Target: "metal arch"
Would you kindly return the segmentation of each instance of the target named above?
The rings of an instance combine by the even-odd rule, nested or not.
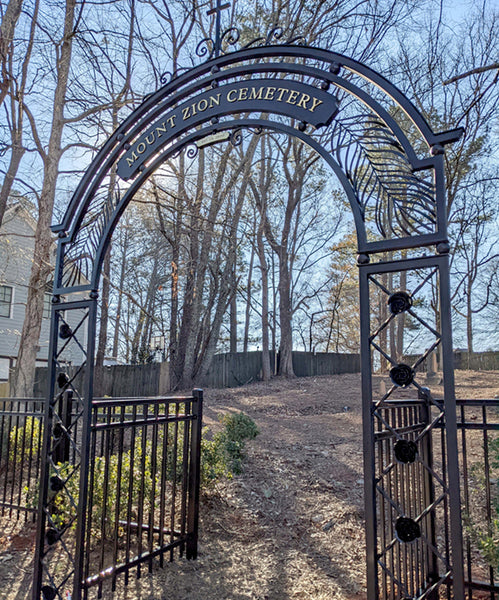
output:
[[[97,292],[103,258],[117,222],[134,195],[148,177],[170,156],[210,133],[234,129],[258,128],[276,131],[299,138],[319,153],[335,172],[349,198],[356,225],[359,251],[369,253],[426,246],[446,241],[445,196],[442,145],[459,139],[462,129],[435,134],[417,109],[397,88],[378,73],[356,61],[328,50],[287,45],[248,48],[215,58],[177,77],[146,99],[108,139],[86,172],[71,201],[62,223],[52,228],[59,234],[57,269],[54,286],[55,301],[51,332],[51,376],[45,440],[45,459],[40,497],[40,517],[36,561],[40,587],[46,547],[43,537],[49,507],[48,480],[51,467],[50,447],[52,440],[50,431],[56,383],[58,337],[63,337],[58,330],[58,314],[72,303],[60,302],[59,295],[65,292],[90,291],[90,297],[80,304],[88,316],[87,364],[81,421],[83,425],[80,477],[80,488],[83,492],[88,479],[89,443],[88,403],[92,395],[93,362],[97,316]],[[402,147],[412,170],[432,169],[434,174],[434,196],[436,211],[436,232],[428,234],[417,234],[368,243],[362,210],[349,174],[323,144],[304,132],[282,122],[250,118],[229,122],[216,122],[195,132],[186,127],[179,136],[172,136],[169,149],[157,149],[122,197],[102,205],[96,192],[124,150],[124,146],[148,126],[167,108],[212,84],[216,87],[220,81],[267,72],[300,75],[341,88],[367,106],[387,127]],[[436,249],[444,255],[371,264],[365,254],[360,256],[360,290],[362,345],[362,380],[368,568],[368,600],[380,598],[379,573],[383,566],[380,561],[378,531],[386,526],[383,517],[377,516],[379,484],[375,461],[376,435],[375,429],[379,403],[373,402],[372,369],[373,338],[370,329],[372,303],[369,288],[372,275],[429,268],[440,277],[441,294],[439,311],[442,331],[438,334],[444,356],[446,458],[444,462],[449,474],[449,486],[445,485],[444,494],[450,505],[444,517],[450,520],[450,535],[444,534],[447,551],[452,544],[453,565],[443,579],[436,582],[418,580],[419,589],[396,597],[434,600],[438,586],[446,584],[457,600],[463,600],[462,551],[456,435],[451,342],[448,248],[444,242]],[[82,242],[77,236],[86,214],[93,215],[88,209],[94,197],[102,218],[93,233],[89,266],[90,281],[84,286],[63,286],[62,277],[66,247],[74,241]],[[381,89],[411,120],[431,150],[431,156],[421,161],[400,126],[381,104],[360,87],[338,74],[342,67]],[[80,571],[85,530],[86,499],[83,493],[79,500],[75,558],[73,562],[75,599],[81,597]],[[260,58],[302,59],[329,64],[330,68],[290,62],[257,63]],[[399,583],[394,575],[391,580],[392,591],[384,593],[383,600],[390,599]],[[39,590],[35,589],[33,599],[39,600]],[[434,511],[434,501],[424,511]],[[393,544],[407,541],[394,539]],[[76,332],[69,333],[76,340]]]
[[[125,136],[134,135],[137,131],[136,123],[146,115],[149,121],[168,105],[163,102],[157,110],[153,110],[163,98],[168,97],[167,103],[173,101],[206,85],[206,81],[196,83],[188,87],[188,91],[176,96],[175,91],[197,79],[211,73],[209,80],[214,80],[251,71],[251,65],[246,65],[223,73],[220,69],[245,60],[276,57],[303,58],[327,62],[334,66],[344,66],[354,73],[377,86],[393,99],[420,131],[429,147],[449,143],[459,138],[462,133],[462,129],[435,134],[419,111],[405,96],[400,90],[381,75],[359,62],[340,54],[312,47],[279,45],[242,50],[210,60],[180,75],[151,95],[127,118],[109,138],[99,152],[83,177],[69,205],[62,222],[51,229],[55,232],[67,232],[71,227],[74,232],[78,225],[78,217],[76,223],[71,223],[80,207],[80,216],[85,207],[80,205],[81,200],[97,174],[99,164],[105,171],[114,162],[121,143]],[[313,69],[321,78],[335,83],[335,79],[330,71]],[[284,66],[288,67],[291,73],[296,66],[288,63],[280,63],[280,70],[284,70]],[[312,67],[303,64],[297,72],[306,74]],[[255,68],[262,69],[261,63]]]
[[[307,144],[321,155],[332,169],[340,181],[350,201],[357,231],[359,247],[363,247],[367,243],[365,231],[362,227],[362,216],[355,200],[355,196],[351,185],[342,169],[327,150],[321,146],[318,142],[306,134],[286,124],[259,119],[246,119],[237,121],[237,126],[230,122],[216,124],[216,131],[236,130],[260,127],[260,128],[275,131],[296,137]],[[114,214],[102,236],[100,245],[95,256],[94,270],[89,288],[98,290],[102,262],[110,242],[113,231],[125,209],[133,197],[148,178],[170,157],[191,144],[213,132],[213,126],[195,132],[186,137],[180,142],[161,154],[145,169],[135,178],[132,184],[122,198]],[[418,247],[420,242],[418,237]]]
[[[443,161],[439,154],[422,160],[418,159],[409,141],[393,117],[376,101],[363,90],[335,74],[339,69],[323,70],[307,65],[298,65],[286,62],[240,65],[241,54],[248,58],[249,49],[215,59],[179,77],[159,90],[144,102],[107,141],[83,177],[75,193],[61,225],[53,227],[64,243],[59,246],[59,251],[74,239],[99,186],[126,147],[127,141],[137,137],[153,120],[168,108],[211,84],[216,86],[220,80],[231,80],[242,75],[270,72],[275,73],[297,74],[321,80],[327,84],[332,84],[346,91],[365,105],[384,122],[404,149],[414,172],[423,169],[433,169],[435,181],[436,233],[399,238],[394,240],[367,243],[363,222],[355,217],[360,252],[371,252],[430,244],[445,241],[447,237],[446,228],[447,224],[445,211]],[[346,63],[354,63],[373,75],[370,69],[339,55],[315,49],[306,49],[317,60],[326,54],[334,66],[338,64],[333,59],[342,59]],[[349,198],[354,214],[358,213],[350,186],[344,177],[339,176]],[[200,75],[206,74],[211,63],[210,75],[191,83],[194,71]],[[266,55],[277,56],[283,47],[271,47]],[[295,47],[285,47],[292,56],[302,50]],[[223,71],[215,64],[219,60],[230,67]],[[407,114],[418,111],[407,101],[409,106],[404,108]],[[253,52],[265,53],[265,48],[256,48]],[[58,276],[58,290],[64,289]],[[428,144],[436,138],[426,138]],[[237,60],[235,68],[229,65]],[[57,263],[62,266],[62,259]]]

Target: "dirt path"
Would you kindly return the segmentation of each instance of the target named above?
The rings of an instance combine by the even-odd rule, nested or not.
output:
[[[206,391],[205,423],[216,429],[219,414],[228,411],[243,411],[255,420],[261,433],[248,447],[248,457],[243,475],[219,485],[214,492],[205,497],[201,509],[200,549],[198,561],[179,560],[129,583],[128,587],[103,597],[113,600],[274,600],[302,599],[321,600],[365,600],[365,590],[361,413],[360,402],[360,378],[358,374],[289,380],[275,380],[268,384],[259,383],[236,389]],[[33,531],[26,526],[17,532],[10,523],[0,533],[0,600],[23,600],[27,598],[31,573]],[[499,393],[499,371],[483,374],[457,372],[458,395],[465,398],[493,397]]]

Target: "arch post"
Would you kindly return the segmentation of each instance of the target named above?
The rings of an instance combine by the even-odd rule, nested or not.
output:
[[[446,598],[464,599],[462,533],[456,417],[453,370],[448,255],[442,255],[370,264],[364,254],[359,259],[361,326],[361,365],[362,385],[368,598],[429,598],[435,600],[443,588],[447,590]],[[421,333],[428,341],[428,348],[418,356],[404,357],[393,355],[385,342],[389,326],[406,314],[419,324]],[[443,356],[443,395],[426,388],[425,374],[418,369],[434,352]],[[436,292],[439,297],[438,310],[431,321],[428,312],[421,309],[422,301],[426,294]],[[441,463],[433,459],[432,446],[440,446]],[[408,288],[401,292],[397,276],[402,272]]]
[[[97,313],[97,293],[92,291],[87,299],[63,302],[56,295],[52,310],[50,346],[49,382],[44,422],[44,434],[37,528],[37,535],[32,596],[33,600],[65,599],[68,591],[74,599],[81,599],[84,568],[84,551],[86,539],[86,520],[89,471],[91,408]],[[61,447],[65,448],[64,457],[68,459],[61,462]],[[72,400],[68,405],[64,403],[65,398]]]

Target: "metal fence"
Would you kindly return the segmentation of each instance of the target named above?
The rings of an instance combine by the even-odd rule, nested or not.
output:
[[[439,527],[448,528],[449,517],[447,504],[442,507],[443,489],[446,485],[445,461],[434,461],[434,434],[431,423],[438,418],[431,397],[417,399],[401,399],[384,401],[377,424],[375,458],[377,465],[376,491],[380,495],[377,534],[377,555],[379,590],[379,598],[386,600],[398,600],[402,598],[425,598],[429,600],[451,597],[449,588],[446,596],[441,596],[437,588],[448,580],[450,569],[450,550],[447,536],[438,534]]]
[[[449,481],[444,450],[446,432],[441,401],[423,399],[388,402],[383,410],[384,427],[380,427],[377,435],[377,459],[381,476],[377,486],[382,495],[385,489],[392,490],[380,503],[378,548],[381,549],[380,597],[393,600],[399,597],[418,597],[434,600],[443,596],[432,590],[431,583],[439,579],[445,584],[447,597],[452,598],[450,564],[452,553],[445,531],[450,525],[447,503],[443,492]],[[457,399],[458,450],[461,479],[461,500],[463,531],[466,600],[499,600],[499,398],[493,399]],[[402,547],[392,541],[399,536],[395,524],[401,521],[399,512],[402,505],[409,507],[403,518],[412,517],[418,524],[421,535]],[[403,439],[398,442],[398,460],[393,462],[390,457],[397,454],[397,439]],[[399,582],[399,589],[391,585],[391,580]],[[417,595],[426,588],[424,596]]]
[[[40,475],[42,436],[43,428],[42,424],[45,401],[40,399],[21,399],[1,398],[0,403],[0,515],[19,520],[24,514],[24,519],[34,518],[37,508],[37,500],[36,489]]]
[[[465,574],[468,599],[477,598],[489,598],[495,600],[499,599],[499,415],[499,398],[479,400],[458,400],[458,427],[460,452],[461,488],[465,558]]]
[[[123,573],[126,584],[133,571],[139,578],[144,568],[151,569],[153,558],[172,560],[175,549],[191,558],[196,555],[199,476],[200,429],[202,418],[202,397],[198,394],[188,398],[97,399],[92,402],[91,463],[83,581],[85,599],[93,588],[98,596],[105,594],[106,580],[113,589],[119,574]],[[444,538],[432,523],[436,511],[446,511],[446,507],[438,505],[439,492],[430,473],[436,473],[444,486],[447,478],[442,448],[443,422],[435,428],[431,437],[421,435],[438,414],[438,405],[429,406],[423,398],[396,402],[384,409],[386,426],[377,432],[379,465],[387,486],[398,486],[393,494],[421,515],[418,523],[431,537],[408,544],[401,550],[389,542],[396,534],[392,527],[396,507],[387,499],[382,504],[379,547],[387,548],[383,560],[387,569],[409,581],[415,593],[422,582],[443,574],[452,548],[441,545]],[[499,403],[499,398],[486,400],[458,400],[458,423],[467,599],[499,600]],[[10,519],[33,518],[36,511],[36,491],[39,480],[43,409],[45,402],[39,399],[5,399],[0,399],[0,514]],[[54,458],[59,474],[51,479],[52,490],[58,490],[58,478],[67,476],[78,455],[61,434]],[[392,464],[387,458],[393,454],[394,430],[407,441],[419,441],[419,457],[412,463],[402,451],[410,453],[411,445],[398,448],[401,460]],[[55,494],[51,523],[64,522],[64,501]],[[72,394],[66,393],[61,414],[66,414],[70,425]],[[387,598],[396,597],[383,575],[379,580]],[[76,486],[71,492],[77,501],[78,490]],[[408,473],[396,477],[395,469]],[[402,577],[404,569],[413,575]],[[411,487],[412,478],[419,483]],[[446,519],[436,519],[446,525]]]
[[[67,559],[74,551],[83,553],[82,598],[107,597],[110,589],[115,590],[119,574],[123,574],[126,585],[132,573],[139,578],[145,569],[151,570],[156,557],[162,567],[165,560],[173,560],[174,551],[193,559],[197,554],[200,472],[200,448],[202,417],[202,392],[196,389],[190,397],[178,397],[93,399],[90,435],[90,464],[86,510],[76,516],[81,482],[77,467],[80,460],[81,431],[74,430],[78,406],[69,390],[58,398],[60,420],[55,421],[49,486],[51,499],[47,516],[45,564],[58,564],[62,577],[72,569]],[[35,518],[37,513],[45,400],[37,399],[0,399],[0,516],[10,519]],[[77,529],[84,524],[86,532],[83,547],[72,550]],[[66,538],[63,551],[55,548],[64,531]],[[50,597],[50,585],[43,590]],[[64,580],[60,588],[65,589]]]
[[[92,418],[90,448],[91,456],[84,556],[83,597],[87,599],[89,589],[97,585],[98,597],[102,597],[104,580],[108,578],[114,591],[117,577],[122,572],[127,585],[132,570],[140,578],[144,567],[151,571],[154,557],[158,557],[162,567],[165,556],[172,561],[175,549],[188,558],[195,558],[197,553],[200,464],[200,444],[202,413],[202,391],[196,391],[192,397],[170,398],[97,399],[92,402]]]

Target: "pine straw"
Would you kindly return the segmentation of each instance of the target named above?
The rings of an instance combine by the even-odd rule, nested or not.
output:
[[[258,383],[231,390],[207,390],[205,404],[205,423],[214,430],[218,425],[218,415],[228,411],[243,411],[255,420],[261,433],[248,447],[248,457],[243,475],[219,485],[203,496],[201,512],[199,559],[195,561],[177,560],[146,574],[114,593],[106,591],[103,598],[114,600],[269,600],[305,599],[320,600],[365,600],[365,551],[363,514],[362,441],[359,374],[288,380],[274,380],[268,384]],[[32,531],[25,527],[20,531],[0,532],[0,600],[23,600],[28,597],[33,539]],[[493,397],[499,393],[499,372],[476,373],[457,372],[458,397]]]

